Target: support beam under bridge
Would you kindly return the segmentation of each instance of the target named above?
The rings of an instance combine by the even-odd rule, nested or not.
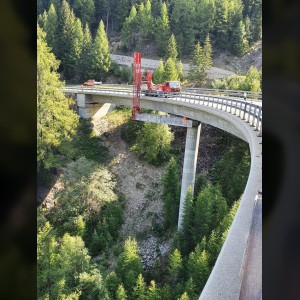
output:
[[[186,127],[192,127],[193,125],[193,121],[183,117],[172,116],[168,116],[152,114],[142,113],[143,114],[136,113],[135,120],[154,123],[160,124],[164,124],[177,126]]]

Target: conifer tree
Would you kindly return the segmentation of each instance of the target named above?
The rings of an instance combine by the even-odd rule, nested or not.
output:
[[[133,34],[137,25],[137,11],[135,6],[133,5],[130,12],[129,16],[125,19],[125,21],[123,25],[122,32],[121,31],[122,36],[121,38],[124,45],[126,49],[131,49],[132,46],[134,46],[136,37]]]
[[[47,21],[48,15],[47,11],[42,12],[44,13],[38,15],[38,17],[37,22],[39,26],[40,26],[43,31],[45,31],[45,29]]]
[[[53,53],[56,54],[57,52],[56,42],[57,30],[57,15],[56,10],[53,4],[51,4],[49,8],[48,14],[47,21],[45,25],[46,38],[48,46],[52,48]]]
[[[92,39],[88,24],[86,24],[84,29],[82,43],[82,49],[79,61],[78,68],[80,72],[80,79],[83,80],[87,79],[92,77],[92,72],[91,68],[93,51],[93,46]]]
[[[164,57],[165,56],[165,52],[168,48],[168,39],[170,35],[170,27],[167,6],[165,2],[162,2],[160,8],[160,15],[157,19],[156,24],[156,43],[158,50],[159,56]]]
[[[189,253],[193,246],[192,236],[193,218],[193,209],[194,211],[193,202],[193,192],[191,186],[189,186],[187,190],[187,191],[184,203],[183,212],[182,226],[180,232],[180,250],[183,255],[187,255]]]
[[[176,67],[178,75],[178,80],[183,81],[184,78],[183,65],[181,61],[182,60],[178,60],[176,63]]]
[[[133,298],[137,300],[146,300],[146,285],[143,277],[142,274],[139,274],[135,285],[133,289]]]
[[[186,283],[185,288],[185,290],[192,300],[193,299],[197,299],[199,295],[199,293],[196,293],[196,286],[192,277],[190,277]]]
[[[213,267],[216,260],[222,247],[223,240],[221,238],[221,234],[220,234],[215,230],[213,230],[209,236],[207,244],[207,250],[209,254],[208,259],[210,268],[212,268]]]
[[[123,288],[126,295],[126,292],[120,280],[117,276],[115,272],[114,271],[110,273],[109,273],[105,279],[105,284],[107,288],[107,290],[111,299],[117,298],[117,290],[122,290]],[[120,296],[125,294],[121,291],[120,292]],[[122,288],[119,287],[122,286]]]
[[[204,69],[205,71],[209,70],[212,66],[212,50],[210,40],[209,34],[208,34],[205,39],[203,49],[203,63]]]
[[[171,16],[171,28],[176,37],[177,42],[178,50],[180,54],[188,54],[192,51],[194,43],[195,33],[194,29],[195,19],[195,0],[178,0],[173,2],[174,4]]]
[[[179,299],[180,300],[190,300],[190,298],[187,293],[188,292],[184,292]]]
[[[118,13],[116,17],[118,22],[117,25],[117,29],[121,29],[124,23],[126,18],[129,14],[130,10],[130,4],[128,0],[119,0],[117,4],[117,9],[116,9]]]
[[[150,285],[148,289],[147,296],[147,300],[161,300],[160,290],[157,288],[154,280],[151,280],[150,283]]]
[[[173,287],[183,279],[183,273],[184,269],[183,264],[183,260],[180,251],[177,249],[175,249],[171,254],[169,258],[169,265],[168,269],[169,275],[169,281],[170,283]]]
[[[120,284],[118,287],[116,294],[116,299],[119,300],[127,300],[127,296],[126,291],[124,288],[123,284]]]
[[[193,252],[189,255],[188,264],[188,269],[189,275],[193,280],[195,284],[195,290],[197,294],[200,293],[204,286],[208,278],[210,271],[207,252],[204,249],[202,252],[198,244],[194,252]]]
[[[73,4],[72,6],[76,15],[76,16],[80,18],[83,25],[84,26],[87,24],[92,24],[95,13],[95,7],[94,0],[74,0]]]
[[[175,63],[177,60],[178,53],[177,48],[176,40],[174,34],[172,34],[168,42],[168,45],[165,52],[166,52],[166,58],[172,58],[172,59]]]
[[[249,45],[252,41],[251,26],[251,21],[249,17],[250,16],[247,16],[244,21],[245,29],[245,38],[249,43]]]
[[[215,0],[197,0],[196,2],[195,17],[196,23],[195,21],[196,39],[198,39],[202,44],[204,41],[206,36],[211,32],[212,32],[215,20],[215,11],[216,9],[215,4]]]
[[[190,80],[198,82],[202,82],[205,78],[206,74],[205,75],[205,70],[203,62],[203,51],[201,46],[199,42],[195,45],[195,46],[193,54],[189,64],[189,76]]]
[[[153,82],[157,84],[161,84],[162,83],[165,81],[165,74],[164,65],[162,60],[161,59],[157,68],[153,73]]]
[[[55,157],[54,153],[57,153],[61,144],[64,140],[70,140],[75,133],[78,122],[78,117],[73,111],[69,109],[69,103],[67,99],[60,88],[63,87],[63,83],[59,79],[59,75],[57,72],[59,63],[48,47],[45,38],[45,34],[38,25],[37,56],[37,159],[39,168],[42,166],[46,169],[57,166],[58,163]]]
[[[163,192],[162,196],[164,207],[164,217],[166,226],[176,226],[178,222],[178,214],[180,198],[180,187],[179,174],[178,165],[173,156],[167,166],[166,171],[163,176]]]
[[[228,11],[229,1],[227,0],[215,0],[216,13],[215,22],[213,30],[213,42],[214,40],[216,46],[220,49],[225,49],[228,45]]]
[[[233,29],[232,35],[233,41],[233,51],[235,55],[240,56],[241,56],[248,50],[249,46],[248,42],[246,38],[246,34],[244,22],[240,21],[237,26]]]
[[[164,77],[166,81],[173,80],[178,80],[178,75],[175,62],[174,61],[170,56],[165,63],[165,68]]]
[[[111,56],[109,50],[108,40],[105,32],[104,25],[103,21],[101,20],[97,31],[96,34],[93,47],[92,66],[93,71],[96,79],[102,79],[104,78],[104,74],[108,72],[111,64]]]
[[[117,269],[117,275],[121,278],[125,288],[128,292],[131,297],[130,292],[133,288],[136,282],[138,275],[142,273],[142,266],[141,259],[138,253],[139,250],[137,244],[136,239],[128,238],[125,242],[123,251],[119,259]]]

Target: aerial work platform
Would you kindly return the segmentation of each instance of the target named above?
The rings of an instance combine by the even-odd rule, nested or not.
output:
[[[137,113],[135,115],[135,120],[154,123],[160,124],[164,124],[177,126],[186,127],[193,127],[193,121],[184,117],[170,116],[152,114],[142,113],[143,114]],[[199,122],[194,122],[197,123]]]

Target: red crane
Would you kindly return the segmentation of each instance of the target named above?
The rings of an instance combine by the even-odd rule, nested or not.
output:
[[[141,64],[141,53],[139,52],[134,52],[133,69],[133,97],[132,116],[132,120],[136,120],[136,113],[141,113],[140,102],[141,85],[142,81]]]

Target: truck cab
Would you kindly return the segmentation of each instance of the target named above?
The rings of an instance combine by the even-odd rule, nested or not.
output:
[[[167,93],[179,94],[181,91],[180,82],[178,81],[166,81],[165,84],[165,91],[169,92]]]

